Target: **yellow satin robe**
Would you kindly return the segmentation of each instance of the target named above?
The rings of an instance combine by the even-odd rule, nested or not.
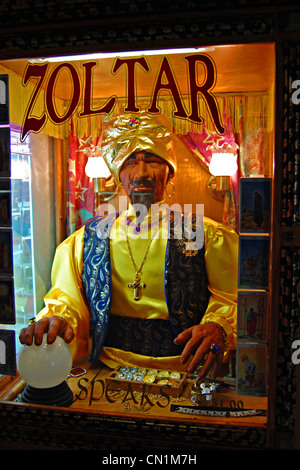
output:
[[[169,319],[164,290],[165,251],[167,242],[166,230],[162,224],[152,241],[142,272],[142,280],[146,285],[140,301],[133,301],[133,290],[126,287],[134,280],[134,272],[130,259],[124,230],[128,230],[129,240],[135,262],[139,267],[149,242],[149,238],[138,237],[132,234],[133,226],[126,227],[123,213],[113,224],[110,237],[111,251],[112,289],[111,314],[149,318]],[[90,318],[89,310],[85,302],[81,278],[83,266],[83,246],[84,226],[68,238],[57,248],[52,269],[52,286],[45,298],[45,308],[37,315],[37,319],[55,314],[62,316],[68,321],[75,331],[75,337],[70,345],[74,359],[88,354]],[[238,237],[235,231],[204,217],[204,235],[206,267],[211,295],[206,312],[201,322],[213,321],[221,325],[227,334],[229,349],[235,349],[236,337],[238,250]],[[98,359],[113,368],[121,364],[177,370],[186,370],[187,366],[180,363],[179,357],[153,358],[111,348],[104,347]],[[134,220],[131,206],[126,215]],[[145,220],[142,225],[148,222]]]

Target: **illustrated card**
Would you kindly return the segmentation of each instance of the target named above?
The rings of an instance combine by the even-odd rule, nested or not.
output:
[[[237,329],[237,342],[257,342],[262,343],[267,341],[268,335],[269,311],[269,296],[267,292],[240,291],[238,294],[238,306]]]
[[[269,288],[269,267],[270,245],[270,240],[268,236],[243,236],[242,234],[239,238],[239,270],[238,287],[242,289],[251,289],[264,290]]]
[[[237,366],[236,393],[239,395],[258,396],[262,397],[267,396],[267,385],[268,381],[267,374],[268,371],[267,366],[267,346],[262,344],[247,344],[243,345],[239,344],[237,346],[237,356],[236,354]]]
[[[269,233],[271,226],[271,194],[272,182],[271,178],[262,178],[255,177],[251,178],[240,178],[239,212],[240,210],[239,219],[240,228],[239,226],[240,233]]]

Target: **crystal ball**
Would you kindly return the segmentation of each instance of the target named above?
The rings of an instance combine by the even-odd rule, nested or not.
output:
[[[47,335],[46,332],[43,336],[43,340],[42,344],[38,346],[33,343],[31,346],[23,345],[18,355],[17,364],[20,375],[29,386],[36,388],[49,388],[54,387],[62,383],[67,377],[72,367],[72,354],[70,348],[67,344],[61,337],[57,336],[56,340],[51,344],[47,344]]]

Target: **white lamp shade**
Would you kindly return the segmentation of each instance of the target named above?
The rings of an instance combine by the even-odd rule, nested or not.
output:
[[[53,387],[61,384],[67,377],[72,367],[72,354],[70,348],[67,344],[61,337],[57,336],[56,340],[51,344],[47,344],[47,334],[44,334],[42,344],[38,346],[33,343],[31,346],[23,345],[19,353],[17,362],[19,373],[26,383],[32,387],[42,389]]]
[[[106,178],[110,176],[110,171],[106,163],[103,158],[104,157],[89,157],[86,165],[85,170],[86,174],[91,178]]]
[[[211,161],[209,165],[209,169],[210,173],[214,176],[232,176],[236,173],[237,169],[237,164],[236,157],[233,153],[229,153],[223,152],[225,153],[213,153],[212,156]]]

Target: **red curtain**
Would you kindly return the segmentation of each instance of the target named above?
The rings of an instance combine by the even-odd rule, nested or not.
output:
[[[226,125],[227,131],[225,136],[221,136],[216,133],[210,133],[203,125],[203,129],[201,133],[194,133],[190,132],[186,135],[179,136],[183,143],[192,151],[194,155],[204,163],[208,167],[211,160],[212,154],[210,147],[219,145],[228,144],[234,146],[237,144],[234,132],[233,131],[230,118],[223,118]],[[238,210],[235,203],[238,199],[238,179],[239,169],[234,176],[230,178],[231,184],[231,189],[225,193],[223,219],[222,223],[234,229],[237,229],[238,223]]]
[[[93,184],[89,177],[85,174],[85,168],[88,158],[88,154],[90,149],[97,144],[97,138],[86,137],[82,139],[73,135],[71,130],[69,137],[69,150],[67,170],[67,189],[68,193],[67,214],[67,231],[68,235],[78,229],[89,219],[94,216],[94,197]]]

